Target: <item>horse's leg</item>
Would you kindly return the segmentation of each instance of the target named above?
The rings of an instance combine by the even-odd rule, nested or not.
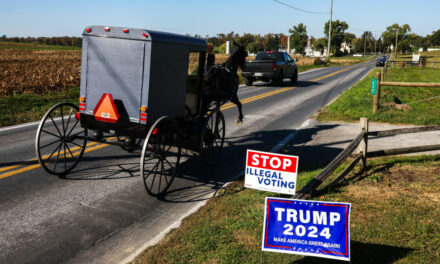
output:
[[[238,109],[239,113],[239,115],[236,122],[237,125],[241,125],[243,120],[242,105],[238,98],[237,93],[234,93],[230,101],[236,105]]]

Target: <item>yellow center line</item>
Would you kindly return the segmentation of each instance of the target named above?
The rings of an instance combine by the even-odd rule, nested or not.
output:
[[[243,105],[244,104],[265,98],[276,94],[295,89],[297,87],[285,87],[279,89],[261,94],[246,98],[241,101]],[[38,163],[24,167],[20,169],[11,171],[6,173],[0,174],[0,179],[1,179],[15,175],[24,172],[40,167],[41,165]],[[84,153],[90,152],[99,149],[109,146],[110,145],[106,144],[96,145],[100,143],[98,142],[87,143],[87,147]],[[310,80],[311,82],[315,82],[338,74],[346,71],[355,67],[356,65],[332,73],[321,77]],[[25,164],[25,163],[20,164],[2,168],[0,168],[0,172],[16,168]],[[232,103],[228,103],[221,106],[220,110],[225,110],[231,108],[236,105]],[[71,149],[71,151],[75,151],[81,148],[80,147],[76,147]],[[78,152],[72,153],[75,155],[79,154],[79,150]],[[46,155],[41,158],[46,158],[50,155]],[[117,138],[115,137],[111,137],[110,140]],[[34,159],[30,161],[35,161],[38,159]],[[98,146],[90,147],[94,145]]]
[[[34,158],[34,159],[26,161],[26,162],[19,164],[6,167],[0,168],[0,172],[10,170],[16,168],[20,166],[22,166],[30,162],[32,163],[38,160],[36,159],[38,158]],[[86,145],[86,147],[92,146],[98,144],[98,142],[91,142]],[[79,147],[75,147],[70,149],[72,152],[77,150],[81,148]],[[49,154],[42,157],[44,159],[50,156],[49,155]],[[63,151],[59,153],[62,154],[64,154],[64,151]]]
[[[272,92],[249,98],[245,98],[247,99],[241,101],[242,104],[246,104],[247,103],[265,98],[279,93],[294,89],[295,87],[288,87],[286,88],[285,88],[273,91]],[[234,105],[227,105],[226,107],[224,106],[221,107],[220,110],[225,110],[236,106]]]
[[[41,166],[38,162],[37,164],[32,165],[16,170],[11,171],[0,175],[0,179],[6,178],[17,174],[21,173],[37,168]],[[83,152],[86,153],[92,151],[109,146],[108,144],[102,144],[89,148],[88,148]],[[79,155],[80,151],[73,153],[74,157],[75,156]]]

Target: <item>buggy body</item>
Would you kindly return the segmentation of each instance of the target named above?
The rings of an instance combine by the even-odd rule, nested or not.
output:
[[[162,116],[182,117],[190,107],[192,114],[200,114],[201,109],[201,90],[205,53],[207,46],[205,40],[197,38],[175,34],[149,30],[117,27],[89,26],[83,32],[82,63],[80,93],[80,114],[81,126],[88,129],[114,133],[121,136],[129,136],[139,138],[145,138],[149,126]],[[192,78],[188,76],[188,70],[191,58],[190,54],[198,54],[196,74]]]

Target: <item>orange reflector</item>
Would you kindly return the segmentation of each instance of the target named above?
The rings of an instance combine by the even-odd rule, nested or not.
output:
[[[81,102],[85,102],[85,97],[80,97],[79,100]]]
[[[146,112],[147,108],[146,106],[142,106],[141,109],[142,112]]]
[[[115,105],[111,94],[104,93],[97,105],[94,111],[94,115],[96,120],[97,120],[108,122],[115,123],[117,122],[119,118],[119,114]]]
[[[154,128],[153,132],[152,133],[153,135],[157,134],[157,128]]]

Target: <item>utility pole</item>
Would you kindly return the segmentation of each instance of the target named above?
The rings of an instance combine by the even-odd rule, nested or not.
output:
[[[395,49],[395,56],[394,60],[397,60],[397,50],[398,36],[399,29],[397,26],[396,34]]]
[[[375,46],[375,50],[374,55],[376,55],[377,54],[376,49],[377,38],[376,40],[375,38],[374,42]]]
[[[332,18],[333,1],[334,0],[331,0],[331,8],[330,17],[329,28],[328,32],[329,30],[328,38],[329,36],[328,41],[328,46],[327,61],[329,61],[330,50],[331,46],[331,40]]]

